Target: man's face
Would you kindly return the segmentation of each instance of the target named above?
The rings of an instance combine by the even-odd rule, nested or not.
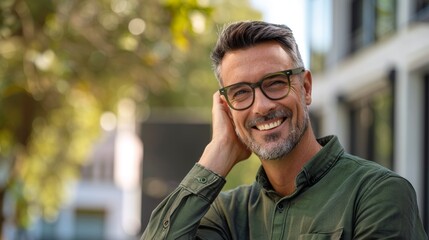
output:
[[[270,100],[261,92],[260,88],[255,88],[255,100],[252,106],[246,110],[238,111],[230,109],[231,115],[236,128],[236,133],[245,144],[257,155],[262,159],[266,160],[277,159],[284,157],[294,148],[304,134],[309,123],[309,117],[307,107],[311,102],[311,76],[305,72],[300,74],[290,76],[291,82],[291,87],[288,97],[278,100]],[[223,59],[221,64],[221,76],[225,87],[240,82],[247,82],[254,83],[261,79],[268,74],[294,68],[292,60],[277,42],[266,42],[247,49],[233,51],[226,54]]]

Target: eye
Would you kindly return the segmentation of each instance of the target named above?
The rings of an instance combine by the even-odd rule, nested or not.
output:
[[[269,90],[279,90],[287,88],[289,85],[289,83],[287,77],[283,75],[279,75],[281,76],[274,76],[263,81],[263,88]]]
[[[250,86],[246,85],[241,85],[237,86],[232,86],[232,87],[228,89],[228,98],[232,101],[242,101],[246,99],[252,95],[252,89]]]

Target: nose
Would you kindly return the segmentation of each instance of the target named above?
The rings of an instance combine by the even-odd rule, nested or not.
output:
[[[254,102],[252,106],[252,111],[257,114],[263,115],[269,112],[274,109],[276,104],[275,104],[274,100],[272,100],[266,97],[263,93],[260,88],[256,88],[255,91],[255,96]]]

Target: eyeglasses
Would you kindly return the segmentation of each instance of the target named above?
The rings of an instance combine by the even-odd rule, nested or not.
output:
[[[232,109],[237,110],[243,110],[247,109],[253,105],[255,98],[255,90],[258,86],[260,88],[262,93],[270,100],[278,100],[284,98],[289,94],[291,85],[290,76],[304,72],[306,70],[302,67],[299,68],[287,70],[279,72],[269,74],[262,79],[255,83],[240,82],[223,88],[219,89],[220,94],[222,94],[226,99],[228,104]]]

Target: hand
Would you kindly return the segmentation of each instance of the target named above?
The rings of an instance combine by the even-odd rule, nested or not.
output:
[[[213,131],[212,142],[219,142],[228,152],[236,161],[235,163],[246,159],[250,156],[251,152],[239,138],[236,133],[235,128],[233,121],[231,117],[231,111],[223,97],[217,91],[213,96],[213,106],[212,113],[213,127]]]
[[[207,146],[199,162],[200,164],[222,176],[226,176],[236,163],[246,159],[250,156],[251,152],[241,141],[236,134],[234,125],[230,115],[230,110],[224,99],[220,95],[217,91],[213,96],[212,118],[213,124],[213,133],[211,142]]]

